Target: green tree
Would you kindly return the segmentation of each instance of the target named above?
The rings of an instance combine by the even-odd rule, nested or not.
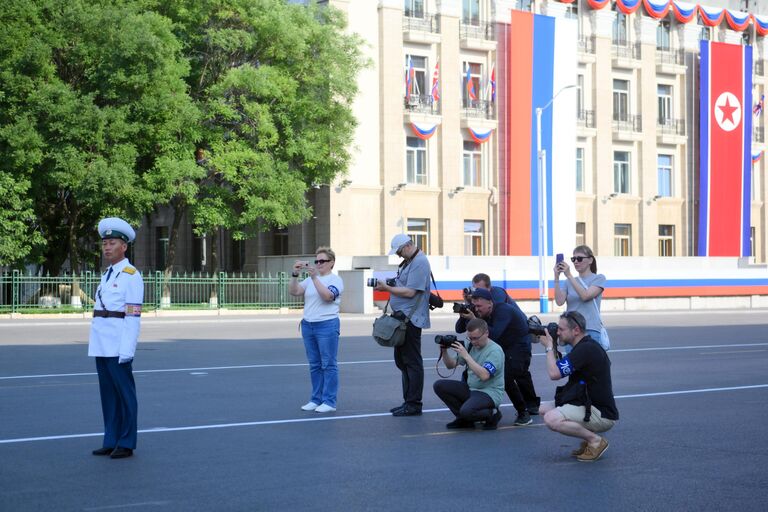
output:
[[[36,223],[31,199],[27,195],[30,184],[27,180],[18,181],[8,173],[0,172],[0,266],[13,266],[24,261],[35,247],[43,243],[43,239],[39,231],[35,227]]]
[[[102,215],[117,214],[135,222],[153,206],[155,197],[140,177],[151,170],[176,165],[176,160],[193,152],[199,113],[189,97],[184,77],[190,69],[168,18],[144,9],[139,2],[122,2],[71,0],[48,0],[29,2],[15,0],[5,3],[0,15],[4,29],[0,36],[0,90],[6,92],[0,100],[0,156],[9,163],[6,171],[17,180],[31,182],[30,195],[45,243],[39,257],[51,273],[57,273],[68,257],[72,268],[78,269],[84,259],[92,261],[97,255],[95,227]]]

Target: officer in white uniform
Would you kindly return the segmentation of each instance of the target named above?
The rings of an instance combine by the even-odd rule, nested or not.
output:
[[[95,296],[95,303],[89,341],[89,356],[95,357],[98,375],[105,432],[102,448],[93,451],[93,455],[108,455],[114,459],[130,457],[137,445],[137,401],[135,384],[132,372],[132,364],[138,340],[144,289],[141,275],[129,262],[125,255],[128,246],[135,238],[135,230],[125,221],[118,218],[106,218],[99,222],[98,231],[102,239],[102,251],[104,259],[110,266],[103,275]]]

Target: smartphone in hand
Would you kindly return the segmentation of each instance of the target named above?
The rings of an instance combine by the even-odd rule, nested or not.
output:
[[[564,257],[563,253],[558,253],[556,256],[556,264],[558,264],[564,261]]]

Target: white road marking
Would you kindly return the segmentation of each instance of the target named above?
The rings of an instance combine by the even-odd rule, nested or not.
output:
[[[375,413],[338,416],[327,416],[308,418],[298,418],[279,420],[272,420],[219,424],[176,427],[161,427],[138,430],[142,434],[147,434],[163,432],[172,432],[191,431],[245,427],[272,425],[306,423],[325,421],[332,421],[360,419],[391,416],[389,412]],[[732,391],[768,388],[768,384],[688,390],[625,395],[615,396],[616,399],[641,398],[702,393]],[[80,434],[47,436],[23,438],[0,439],[0,444],[14,444],[31,442],[69,439],[104,436],[104,433],[86,433]],[[437,409],[425,409],[422,413],[446,412],[448,408],[439,408]]]

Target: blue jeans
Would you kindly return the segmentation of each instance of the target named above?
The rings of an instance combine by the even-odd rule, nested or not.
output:
[[[316,322],[302,320],[301,329],[307,357],[309,364],[312,389],[311,401],[317,404],[326,404],[335,408],[337,399],[338,383],[338,375],[337,358],[340,328],[340,322],[338,318]]]

